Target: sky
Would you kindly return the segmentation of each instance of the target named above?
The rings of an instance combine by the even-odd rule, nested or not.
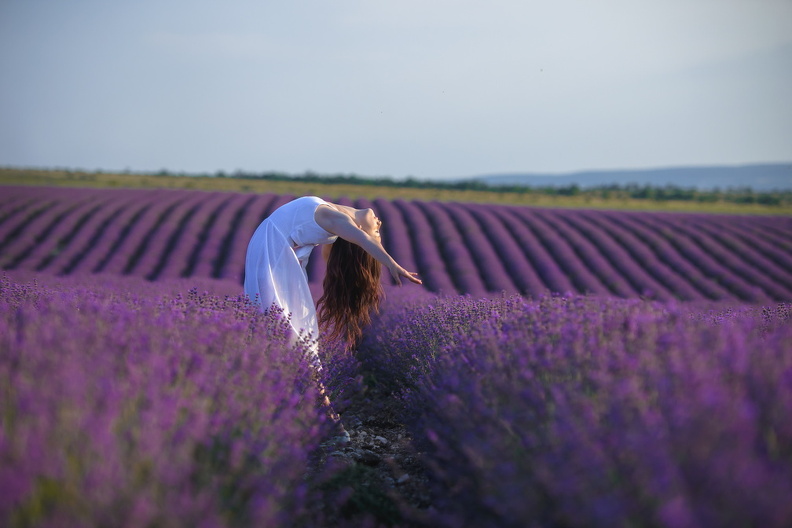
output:
[[[0,166],[202,173],[279,171],[438,179],[511,172],[569,173],[573,171],[792,162],[792,0],[367,0],[285,0],[227,1],[181,0],[91,1],[0,0]]]

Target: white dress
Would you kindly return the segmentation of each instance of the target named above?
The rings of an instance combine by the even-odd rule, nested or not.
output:
[[[266,310],[275,305],[283,309],[285,314],[291,316],[290,323],[296,335],[310,339],[309,350],[312,362],[317,368],[321,368],[318,357],[318,326],[315,305],[309,288],[306,267],[311,252],[317,245],[333,243],[337,237],[326,231],[316,223],[314,216],[317,207],[327,202],[317,197],[309,196],[296,199],[278,208],[258,226],[248,245],[245,266],[244,291],[249,298]]]

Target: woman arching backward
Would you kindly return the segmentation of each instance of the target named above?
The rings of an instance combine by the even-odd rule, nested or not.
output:
[[[249,243],[246,254],[244,288],[246,295],[264,311],[276,306],[289,316],[295,339],[305,338],[314,367],[321,369],[318,354],[318,339],[320,325],[331,337],[345,339],[348,348],[354,348],[362,335],[362,329],[371,321],[371,313],[377,311],[382,297],[381,266],[385,266],[398,285],[403,277],[413,283],[422,284],[416,273],[407,271],[394,260],[382,246],[380,232],[381,223],[372,209],[358,209],[328,202],[314,196],[306,196],[291,201],[278,208],[258,226]],[[323,244],[323,253],[327,260],[327,269],[322,294],[315,307],[308,283],[306,267],[313,248]],[[339,420],[324,395],[325,402],[334,420]]]

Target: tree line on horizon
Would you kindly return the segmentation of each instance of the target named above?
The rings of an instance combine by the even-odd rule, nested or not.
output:
[[[294,181],[325,184],[340,184],[470,191],[479,191],[499,193],[538,194],[554,196],[582,196],[594,199],[614,200],[634,199],[654,201],[692,201],[702,203],[725,202],[739,204],[758,204],[772,206],[792,205],[792,191],[781,190],[767,191],[754,190],[750,186],[719,188],[706,190],[669,184],[659,185],[633,183],[627,184],[607,184],[585,187],[578,184],[533,186],[521,184],[490,184],[477,180],[440,181],[415,178],[411,176],[404,179],[396,179],[387,176],[371,177],[354,174],[321,174],[310,171],[298,174],[275,171],[256,173],[239,171],[229,174],[219,170],[213,175],[203,174],[199,176],[228,177],[232,178],[277,181]],[[175,175],[164,170],[156,174],[163,176]]]

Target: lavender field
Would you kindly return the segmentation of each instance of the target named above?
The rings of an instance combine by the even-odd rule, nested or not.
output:
[[[792,305],[786,303],[760,309],[754,307],[702,313],[680,305],[611,298],[557,296],[531,300],[518,297],[499,299],[441,299],[386,314],[368,335],[359,352],[364,367],[399,400],[399,419],[408,425],[417,449],[422,451],[437,491],[430,526],[598,526],[696,527],[785,526],[792,524],[792,430],[788,417],[792,415]]]
[[[792,230],[792,218],[535,209],[501,206],[376,200],[372,205],[383,220],[383,243],[402,264],[421,273],[427,288],[387,286],[386,304],[353,356],[321,337],[323,370],[315,374],[278,314],[261,315],[239,297],[245,245],[257,222],[291,197],[194,191],[58,189],[5,187],[0,204],[0,388],[0,526],[243,526],[636,527],[792,526]],[[335,430],[319,400],[316,375],[328,389],[354,441],[349,447],[329,444]],[[409,447],[393,456],[369,433],[393,428]],[[318,287],[324,270],[318,258],[308,266],[313,286]],[[374,471],[394,476],[371,481]],[[420,498],[410,495],[420,478]]]
[[[670,300],[762,303],[792,300],[792,217],[777,217],[536,209],[515,206],[386,200],[347,202],[345,204],[374,208],[383,221],[383,244],[407,268],[419,271],[429,291],[448,295],[469,294],[477,297],[503,293],[535,296],[550,293],[573,293],[666,301]],[[147,190],[4,187],[0,201],[0,269],[27,270],[57,275],[118,274],[157,280],[179,278],[212,278],[241,282],[247,241],[259,222],[292,196],[161,189]],[[311,261],[308,278],[319,285],[323,272],[321,258]]]

